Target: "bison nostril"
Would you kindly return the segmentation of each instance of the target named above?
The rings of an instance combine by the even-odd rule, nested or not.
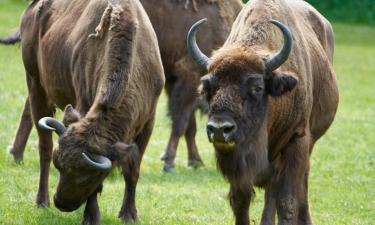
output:
[[[235,126],[234,125],[230,125],[225,127],[224,128],[223,130],[224,134],[228,134],[233,132],[235,130]]]
[[[207,129],[208,133],[213,133],[215,129],[215,127],[211,125],[207,125]]]

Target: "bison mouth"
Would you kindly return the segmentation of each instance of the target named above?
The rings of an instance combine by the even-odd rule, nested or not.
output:
[[[216,150],[220,152],[225,153],[232,152],[234,150],[236,146],[234,141],[231,141],[227,142],[213,142],[213,144]]]

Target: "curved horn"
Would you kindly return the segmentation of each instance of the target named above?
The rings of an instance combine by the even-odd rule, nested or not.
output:
[[[276,20],[271,20],[270,22],[275,25],[282,31],[284,38],[284,44],[281,50],[277,54],[267,61],[265,65],[266,69],[266,72],[271,72],[275,70],[283,64],[288,58],[291,51],[292,45],[293,43],[292,34],[287,26]]]
[[[56,131],[56,133],[60,136],[64,133],[66,128],[65,127],[62,123],[55,119],[50,117],[44,117],[38,121],[38,124],[39,128],[50,131]]]
[[[198,64],[204,66],[206,69],[208,64],[209,58],[204,54],[202,52],[199,48],[196,42],[196,36],[197,30],[199,26],[207,21],[207,18],[204,18],[195,23],[190,29],[187,36],[187,49],[189,53],[192,57]]]
[[[87,153],[83,152],[82,155],[86,163],[96,169],[107,171],[111,169],[112,168],[112,164],[110,160],[108,158],[101,155],[99,155],[91,153]],[[87,156],[90,155],[91,157]]]

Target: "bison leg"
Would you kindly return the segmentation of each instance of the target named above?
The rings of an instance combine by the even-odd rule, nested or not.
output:
[[[238,225],[248,225],[250,224],[249,211],[250,201],[253,193],[252,189],[244,190],[238,187],[231,185],[229,195],[230,204],[232,208],[235,218],[235,224]]]
[[[275,200],[272,191],[272,189],[268,186],[265,191],[265,204],[262,215],[261,224],[262,225],[274,225],[275,223],[275,217],[276,209]]]
[[[304,183],[302,189],[302,193],[301,198],[302,198],[299,203],[299,225],[312,225],[312,222],[311,217],[309,212],[308,195],[308,180],[309,172],[306,172],[305,176],[304,177]]]
[[[128,222],[135,221],[138,219],[137,215],[137,211],[135,201],[136,188],[139,176],[140,166],[142,157],[144,153],[152,132],[154,124],[154,120],[155,112],[153,118],[148,121],[145,125],[141,133],[136,137],[135,142],[137,144],[139,152],[138,158],[135,161],[134,159],[122,166],[123,173],[126,184],[125,189],[125,193],[124,198],[121,209],[119,213],[119,217],[126,223]]]
[[[84,218],[81,224],[84,225],[99,225],[100,223],[100,212],[98,204],[97,197],[98,193],[101,192],[102,188],[102,185],[101,184],[97,191],[92,194],[88,199],[86,203],[84,214]]]
[[[174,170],[174,162],[176,155],[177,148],[181,134],[176,132],[173,128],[174,126],[172,121],[172,130],[165,152],[161,158],[165,163],[164,164],[163,171],[168,172],[173,172]]]
[[[185,136],[187,144],[188,152],[188,166],[190,166],[196,168],[204,165],[202,161],[197,148],[195,139],[196,133],[196,121],[194,113],[193,112],[190,116],[190,118],[186,131]]]
[[[304,185],[304,176],[308,168],[309,150],[308,138],[305,136],[303,137],[297,137],[292,140],[284,150],[281,156],[281,161],[277,169],[277,175],[274,181],[273,187],[273,191],[275,191],[276,204],[278,217],[278,225],[296,225],[298,220],[299,208],[301,201],[302,190]]]
[[[39,139],[39,146],[40,168],[40,173],[39,186],[36,201],[37,206],[48,206],[49,204],[48,184],[49,174],[49,170],[52,157],[52,150],[53,146],[52,137],[52,133],[39,128],[37,125],[38,121],[43,117],[53,117],[54,112],[54,108],[49,104],[45,93],[43,89],[40,84],[39,80],[33,79],[32,81],[31,77],[27,77],[28,79],[29,98],[31,110],[33,121],[37,130],[38,135]]]
[[[193,101],[186,101],[185,98],[191,91],[191,89],[188,91],[182,82],[179,80],[171,94],[171,97],[169,109],[172,120],[172,130],[165,153],[161,160],[165,160],[164,171],[169,172],[173,171],[174,165],[174,161],[176,156],[176,152],[180,137],[184,134],[187,128],[188,122],[190,117],[193,112]]]
[[[130,222],[136,221],[138,219],[137,215],[137,211],[135,203],[136,186],[138,181],[139,175],[139,164],[135,165],[131,166],[133,167],[126,166],[129,167],[126,169],[131,169],[131,171],[126,171],[128,170],[123,169],[124,178],[126,183],[125,189],[125,193],[124,198],[121,209],[119,213],[119,218],[121,218],[125,223]]]
[[[186,133],[189,121],[195,109],[196,100],[198,95],[197,88],[200,82],[199,69],[189,56],[186,56],[181,59],[175,64],[173,72],[177,79],[174,84],[170,94],[169,107],[169,111],[172,121],[172,131],[165,153],[161,159],[165,161],[164,170],[165,172],[173,171],[174,165],[174,161],[179,140],[182,135]]]
[[[24,106],[22,115],[20,119],[20,123],[18,128],[17,131],[15,139],[12,145],[8,147],[8,148],[10,152],[13,156],[15,162],[18,163],[22,162],[23,158],[24,150],[33,125],[30,110],[29,98],[27,98]]]

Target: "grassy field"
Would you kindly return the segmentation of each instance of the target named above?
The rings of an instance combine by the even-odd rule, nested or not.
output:
[[[310,182],[310,201],[313,220],[317,225],[369,225],[375,223],[375,52],[375,28],[364,26],[341,24],[334,24],[336,36],[335,70],[338,76],[341,97],[337,118],[329,131],[316,145],[312,158]],[[162,163],[159,158],[165,147],[170,129],[170,122],[166,115],[166,99],[163,94],[158,105],[157,120],[153,135],[142,163],[141,177],[138,185],[137,196],[137,206],[141,224],[158,224],[162,225],[175,224],[233,224],[233,217],[226,197],[228,185],[215,168],[213,150],[206,138],[204,125],[207,117],[198,118],[199,124],[197,138],[200,151],[206,165],[203,169],[195,170],[187,168],[186,146],[182,140],[178,150],[176,174],[165,174],[161,173]],[[19,46],[9,47],[0,46],[0,224],[32,224],[36,225],[65,224],[80,224],[83,212],[82,208],[72,213],[62,213],[52,206],[48,208],[37,208],[34,204],[39,174],[39,165],[36,134],[34,130],[26,148],[24,164],[20,165],[15,164],[6,149],[14,137],[26,93],[25,78],[21,59]],[[102,214],[102,225],[122,224],[117,215],[122,201],[124,182],[117,170],[104,182],[104,190],[100,199],[100,206]],[[10,33],[17,26],[19,16],[26,5],[23,1],[0,0],[0,36]],[[263,190],[258,189],[250,211],[252,224],[259,224],[263,201]],[[50,196],[54,193],[57,181],[58,173],[52,165],[50,181]]]

